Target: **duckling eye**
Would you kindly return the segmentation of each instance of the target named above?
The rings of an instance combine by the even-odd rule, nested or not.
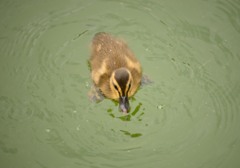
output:
[[[114,83],[114,87],[118,92],[118,89],[116,85]]]

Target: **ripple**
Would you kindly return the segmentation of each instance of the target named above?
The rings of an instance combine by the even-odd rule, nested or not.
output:
[[[215,113],[217,121],[216,130],[216,131],[221,132],[221,131],[228,132],[231,128],[232,124],[235,125],[237,121],[235,119],[238,114],[238,107],[234,105],[237,103],[237,99],[232,96],[234,91],[235,90],[239,90],[239,87],[233,86],[223,86],[225,87],[220,86],[217,82],[212,79],[206,74],[204,74],[201,79],[203,83],[202,84],[208,93],[211,98],[212,102],[214,106],[212,113]]]
[[[206,42],[210,42],[211,38],[211,31],[208,27],[199,25],[195,25],[186,21],[183,20],[176,24],[176,26],[173,30],[174,34],[180,36],[184,37],[197,39],[202,40]]]
[[[31,103],[25,102],[27,103],[22,102],[21,100],[13,99],[3,96],[1,96],[0,99],[0,104],[1,110],[0,108],[1,113],[1,117],[2,121],[16,121],[21,122],[29,119],[32,118],[33,114],[34,114],[36,109],[35,108],[33,104]]]
[[[220,34],[213,28],[200,25],[193,24],[183,20],[178,20],[176,23],[175,27],[171,32],[170,30],[170,35],[175,38],[182,41],[182,38],[187,38],[196,40],[200,40],[206,43],[210,43],[212,45],[217,45],[225,55],[233,59],[238,59],[240,58],[236,55],[238,54],[232,54],[234,53],[230,48],[230,42]]]
[[[182,158],[186,153],[190,153],[196,157],[196,151],[203,151],[206,146],[212,149],[231,146],[239,136],[235,134],[239,125],[237,121],[239,118],[238,112],[240,108],[236,105],[240,97],[233,96],[235,91],[239,93],[238,78],[227,80],[227,76],[232,72],[237,63],[235,64],[232,62],[239,62],[237,57],[224,41],[223,38],[206,27],[189,24],[188,22],[181,22],[181,25],[179,25],[168,34],[172,35],[166,43],[172,45],[164,52],[168,53],[167,58],[157,62],[157,57],[152,66],[156,64],[158,72],[161,72],[161,81],[150,88],[148,93],[156,93],[151,96],[151,100],[146,99],[142,102],[147,102],[153,106],[157,106],[160,102],[162,108],[159,109],[159,113],[155,112],[150,112],[155,120],[161,120],[161,122],[154,122],[146,121],[150,130],[147,134],[143,134],[146,144],[142,145],[143,150],[152,160],[156,160],[158,156],[165,157],[171,154],[172,158],[166,158],[161,164],[167,164],[173,157],[177,160]],[[229,155],[232,149],[223,151],[215,157],[216,153],[212,152],[203,160],[199,159],[197,165],[203,165],[207,163],[211,163],[211,157],[220,160]],[[199,50],[199,45],[204,46],[214,46],[216,43],[217,49],[208,48],[204,51]],[[236,136],[232,139],[227,137],[232,135]],[[216,144],[210,147],[211,142]],[[147,156],[141,155],[141,159]],[[232,68],[227,66],[232,64]],[[168,76],[163,76],[167,72]],[[162,139],[154,140],[159,137]],[[147,114],[145,113],[144,119]]]
[[[0,147],[1,151],[5,154],[16,154],[18,151],[18,149],[13,147],[7,146],[4,142],[0,141]]]
[[[240,2],[237,0],[232,0],[234,1],[230,0],[220,0],[222,1],[218,1],[217,5],[218,9],[222,12],[218,13],[218,17],[221,17],[222,19],[222,15],[221,13],[223,13],[227,16],[234,29],[239,33],[240,33],[240,12],[239,14],[240,6]]]
[[[54,151],[52,158],[61,157],[67,163],[82,167],[160,167],[190,167],[211,165],[222,164],[218,161],[232,156],[233,148],[237,146],[239,142],[238,130],[239,126],[239,96],[240,88],[238,84],[240,79],[233,78],[237,75],[233,66],[238,67],[239,61],[238,55],[233,52],[223,35],[215,31],[212,27],[188,21],[186,17],[181,19],[167,6],[167,2],[141,1],[112,1],[106,0],[101,2],[95,1],[70,8],[67,6],[58,10],[43,13],[26,24],[14,29],[13,36],[1,36],[2,51],[13,59],[5,64],[3,70],[7,73],[4,77],[6,84],[11,77],[17,77],[11,80],[12,87],[4,92],[6,95],[11,92],[11,88],[18,90],[19,95],[7,96],[0,96],[1,121],[23,122],[27,120],[31,123],[29,130],[35,138],[33,144],[41,145]],[[89,41],[94,33],[101,30],[109,31],[120,36],[128,36],[130,44],[144,65],[144,70],[149,71],[155,83],[142,88],[139,91],[131,101],[132,112],[125,116],[118,112],[118,106],[111,101],[105,100],[98,104],[92,104],[88,101],[85,93],[88,88],[89,74],[86,61],[88,54],[85,44]],[[238,32],[238,22],[237,9],[239,5],[236,1],[226,3],[221,1],[217,4],[219,10],[229,16],[232,24]],[[19,148],[12,148],[4,143],[8,141],[0,141],[0,147],[6,153],[17,153]],[[38,159],[33,156],[39,166],[48,167],[47,162]],[[8,73],[9,64],[12,69]],[[44,149],[42,155],[47,156]],[[40,150],[36,155],[41,156]]]

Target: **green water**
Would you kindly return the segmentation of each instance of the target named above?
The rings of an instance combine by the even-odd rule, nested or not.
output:
[[[165,0],[133,1],[121,0],[59,1],[1,0],[0,6],[0,161],[1,168],[132,168],[240,168],[240,162],[240,55],[240,1],[236,0],[195,0],[169,1]],[[118,105],[110,100],[105,100],[97,104],[93,103],[88,100],[87,94],[91,86],[90,72],[87,62],[90,54],[89,47],[93,35],[101,31],[109,32],[125,39],[141,63],[144,71],[154,82],[141,88],[130,101],[131,109],[129,116],[125,116],[118,111]]]

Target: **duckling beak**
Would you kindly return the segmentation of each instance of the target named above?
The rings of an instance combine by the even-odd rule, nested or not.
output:
[[[124,96],[121,96],[119,99],[119,108],[122,112],[127,113],[128,112],[130,108],[129,104],[128,97]]]

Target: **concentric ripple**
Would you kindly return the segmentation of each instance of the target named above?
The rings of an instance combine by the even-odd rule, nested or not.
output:
[[[61,1],[41,2],[37,4],[27,1],[21,2],[0,2],[1,25],[0,38],[1,49],[0,65],[0,137],[0,167],[124,167],[223,167],[239,167],[240,163],[238,160],[240,140],[239,130],[240,90],[239,66],[240,62],[239,51],[239,28],[240,8],[238,0],[213,2],[203,1],[190,2],[150,1],[119,1],[111,0],[80,2],[74,0],[66,2]],[[89,57],[89,45],[94,34],[100,31],[104,31],[112,33],[125,39],[142,64],[144,73],[154,82],[140,88],[134,97],[130,99],[131,109],[130,114],[124,115],[118,111],[118,103],[106,99],[96,104],[91,103],[86,96],[91,84],[90,74],[87,61]]]

